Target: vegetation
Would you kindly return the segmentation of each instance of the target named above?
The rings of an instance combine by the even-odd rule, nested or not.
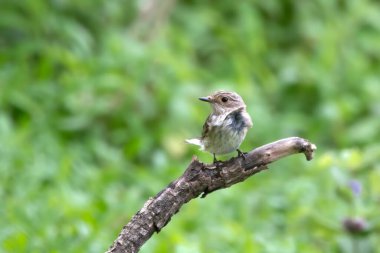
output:
[[[1,1],[0,30],[0,252],[102,252],[106,250],[126,223],[150,196],[154,195],[182,173],[195,153],[204,162],[212,162],[212,156],[184,143],[184,139],[198,136],[210,108],[196,99],[219,89],[234,90],[243,96],[254,124],[242,146],[242,150],[248,150],[283,137],[296,136],[307,138],[318,145],[315,160],[308,162],[301,156],[291,157],[272,165],[271,169],[231,188],[211,194],[205,199],[198,199],[188,203],[164,230],[150,239],[140,252],[283,252],[332,252],[357,253],[380,252],[380,219],[378,214],[380,201],[380,49],[380,29],[379,2],[372,0],[316,1],[203,1],[199,0],[163,1],[155,8],[146,8],[151,1],[126,0],[108,1],[93,0],[17,1]]]

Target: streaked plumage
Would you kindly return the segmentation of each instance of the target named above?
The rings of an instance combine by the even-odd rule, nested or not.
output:
[[[240,96],[234,92],[219,91],[207,97],[200,98],[200,100],[208,102],[211,104],[213,110],[204,123],[202,135],[200,138],[186,140],[188,143],[198,145],[201,149],[209,152],[214,155],[214,162],[216,161],[215,154],[224,154],[232,152],[236,150],[241,154],[240,150],[237,150],[245,137],[249,128],[252,127],[252,122],[250,117],[246,110],[246,105]]]

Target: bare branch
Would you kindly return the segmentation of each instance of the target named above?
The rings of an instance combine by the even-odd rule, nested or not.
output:
[[[182,176],[171,183],[154,197],[149,199],[140,210],[122,230],[118,237],[107,252],[110,253],[132,253],[137,252],[144,243],[151,237],[154,232],[159,232],[170,220],[172,216],[178,212],[182,205],[199,196],[204,197],[211,192],[228,187],[239,182],[243,181],[252,175],[257,173],[267,168],[267,165],[284,157],[298,153],[304,153],[307,160],[311,160],[316,146],[308,141],[298,137],[290,137],[262,146],[251,151],[243,157],[236,157],[217,165],[211,164],[204,164],[200,162],[194,157],[192,161]]]

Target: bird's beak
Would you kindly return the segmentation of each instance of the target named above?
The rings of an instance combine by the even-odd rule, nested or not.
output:
[[[199,100],[211,103],[212,102],[211,97],[207,96],[209,97],[200,97]]]

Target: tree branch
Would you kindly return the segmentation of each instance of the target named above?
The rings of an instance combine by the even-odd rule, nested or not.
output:
[[[172,182],[154,197],[150,198],[144,205],[140,211],[138,211],[128,224],[124,226],[118,237],[110,248],[106,253],[132,253],[137,252],[144,243],[151,237],[154,232],[159,232],[170,220],[172,216],[178,212],[182,205],[199,196],[204,197],[208,194],[214,191],[225,188],[242,181],[255,174],[267,168],[267,165],[286,156],[298,153],[304,153],[307,160],[311,160],[316,146],[308,141],[298,137],[290,137],[262,146],[251,151],[243,157],[236,157],[224,162],[219,163],[218,165],[201,163],[194,157],[192,161],[182,176]]]

